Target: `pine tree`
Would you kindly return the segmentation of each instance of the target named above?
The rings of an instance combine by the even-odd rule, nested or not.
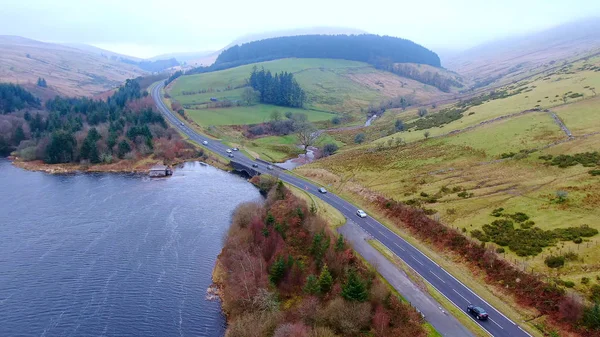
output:
[[[346,299],[350,301],[356,301],[363,302],[367,300],[368,296],[366,286],[364,282],[357,274],[354,270],[350,270],[347,281],[342,288],[342,296]]]
[[[305,287],[304,285],[303,291],[308,294],[315,294],[319,293],[320,289],[319,281],[317,279],[314,275],[309,275],[306,280]]]
[[[22,141],[26,139],[26,137],[23,129],[22,126],[18,126],[15,130],[13,137],[13,143],[17,145],[19,145],[21,142]]]
[[[337,239],[335,247],[335,251],[341,251],[345,249],[345,241],[343,235],[344,234],[340,234]]]
[[[123,159],[125,155],[131,151],[131,148],[129,144],[126,140],[123,140],[119,143],[118,148],[118,157],[121,159]]]
[[[284,260],[280,255],[270,268],[269,279],[273,284],[277,285],[283,278],[285,273],[286,265],[285,261]]]
[[[323,267],[318,280],[319,286],[321,293],[325,294],[326,293],[330,290],[333,284],[333,279],[331,274],[328,269],[326,263]]]

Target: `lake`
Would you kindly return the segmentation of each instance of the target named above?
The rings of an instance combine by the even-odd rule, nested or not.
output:
[[[259,192],[243,178],[197,163],[188,163],[175,171],[172,177],[164,179],[150,179],[144,176],[128,174],[86,174],[56,175],[20,170],[4,159],[0,159],[0,336],[223,336],[226,324],[218,301],[207,301],[207,289],[211,283],[211,272],[229,226],[232,212],[239,203],[261,199]]]

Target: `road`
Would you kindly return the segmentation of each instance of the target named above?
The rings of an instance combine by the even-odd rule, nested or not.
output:
[[[304,190],[323,200],[342,213],[346,218],[351,219],[373,238],[379,241],[399,257],[452,303],[464,311],[468,304],[474,304],[485,308],[490,318],[486,321],[476,321],[487,332],[496,337],[520,337],[531,336],[515,323],[493,307],[424,254],[385,226],[369,216],[360,219],[356,214],[357,209],[354,205],[332,193],[322,194],[318,192],[319,186],[306,181],[277,168],[269,170],[264,162],[255,161],[245,156],[239,152],[235,152],[233,159],[237,162],[251,167],[253,163],[258,165],[257,171],[263,173],[276,174],[281,180]],[[219,142],[199,134],[191,128],[181,122],[164,103],[161,98],[160,91],[164,84],[160,83],[152,88],[152,95],[159,111],[175,126],[193,141],[218,154],[226,155],[227,146]],[[204,141],[208,142],[205,146]]]

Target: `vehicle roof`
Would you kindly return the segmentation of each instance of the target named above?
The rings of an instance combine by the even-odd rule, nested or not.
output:
[[[481,313],[486,313],[484,309],[480,307],[476,306],[474,307],[473,308],[473,309],[479,311]]]

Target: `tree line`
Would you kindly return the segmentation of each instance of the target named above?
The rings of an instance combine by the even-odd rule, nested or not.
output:
[[[426,64],[436,67],[441,67],[440,59],[437,54],[409,40],[394,37],[369,34],[361,35],[311,35],[280,37],[265,39],[231,47],[221,53],[213,65],[206,67],[199,67],[189,70],[186,74],[202,73],[221,70],[248,64],[290,57],[303,58],[318,58],[341,59],[364,62],[375,65],[381,60],[385,60],[395,63],[413,63]]]
[[[3,114],[9,113],[18,110],[26,108],[36,108],[40,107],[40,100],[33,95],[28,91],[19,85],[14,84],[10,83],[0,83],[0,113]]]
[[[146,91],[142,92],[137,80],[128,80],[114,94],[105,101],[86,98],[75,98],[57,97],[46,102],[43,109],[32,110],[26,109],[7,115],[0,115],[0,153],[7,154],[14,151],[23,160],[41,160],[50,164],[77,162],[102,163],[109,163],[117,159],[133,159],[152,154],[167,160],[173,159],[187,151],[188,147],[181,139],[175,130],[169,128],[162,115],[153,109],[154,104]]]
[[[391,62],[387,63],[384,61],[379,61],[376,66],[377,68],[391,72],[400,76],[409,78],[435,87],[444,92],[450,92],[452,87],[463,88],[464,86],[460,81],[446,76],[441,75],[437,72],[433,72],[428,70],[421,72],[416,66],[407,64],[395,64]]]
[[[263,68],[259,70],[255,66],[247,83],[255,90],[259,92],[259,101],[262,103],[290,107],[302,107],[306,99],[305,93],[294,78],[292,73],[282,72],[273,76],[270,71]]]

